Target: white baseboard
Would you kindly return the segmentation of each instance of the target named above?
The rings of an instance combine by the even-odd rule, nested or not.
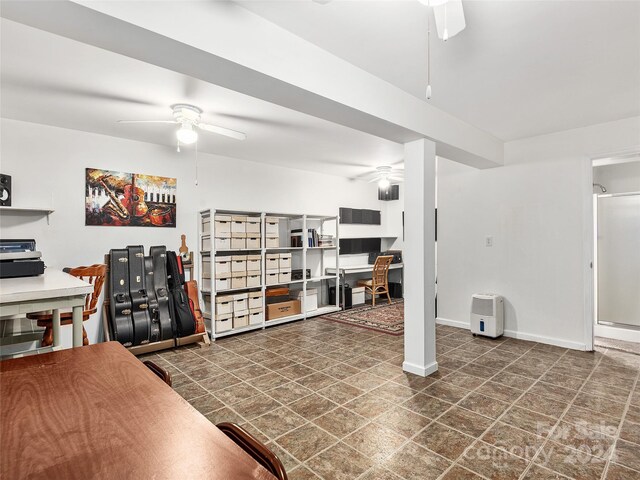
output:
[[[437,318],[436,319],[436,323],[442,325],[450,326],[458,328],[461,328],[469,330],[471,325],[467,322],[465,322],[454,320],[447,319],[439,317]]]
[[[595,336],[608,338],[625,341],[634,342],[640,342],[640,330],[627,329],[622,327],[603,325],[597,325],[597,323],[594,327],[594,334]]]
[[[436,372],[438,370],[438,366],[437,361],[425,366],[421,366],[404,361],[403,365],[403,370],[410,373],[424,377]]]
[[[547,344],[567,348],[578,350],[586,350],[586,346],[584,343],[574,342],[556,338],[543,336],[510,330],[504,330],[504,336],[523,340]],[[470,330],[470,323],[438,317],[436,321],[437,324],[450,326]]]

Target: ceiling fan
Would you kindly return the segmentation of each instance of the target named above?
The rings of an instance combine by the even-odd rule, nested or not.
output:
[[[208,124],[201,122],[202,109],[193,105],[185,104],[175,104],[171,106],[173,116],[173,120],[118,120],[118,123],[128,124],[145,123],[175,124],[180,125],[176,132],[178,144],[178,151],[180,151],[180,144],[188,145],[196,142],[198,138],[198,130],[217,134],[240,140],[244,140],[247,138],[245,133],[240,132],[222,127]]]
[[[466,28],[466,23],[462,4],[462,0],[418,0],[418,2],[431,8],[432,6],[438,37],[446,42],[447,40],[456,35]],[[430,33],[429,22],[427,22],[427,79],[426,98],[430,99],[432,95],[431,80],[431,69],[430,62],[431,58],[430,49]],[[316,3],[326,5],[333,0],[312,0]]]
[[[379,188],[383,189],[387,189],[391,184],[403,181],[403,170],[401,169],[394,168],[390,166],[379,166],[372,172],[368,175],[373,175],[373,178],[368,183],[378,182]]]

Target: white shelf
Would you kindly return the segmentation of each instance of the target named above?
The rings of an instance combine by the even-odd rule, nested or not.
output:
[[[233,329],[227,330],[223,332],[216,332],[215,334],[215,338],[223,337],[229,335],[236,334],[244,332],[263,328],[262,322],[261,324],[254,325],[250,325]]]
[[[290,322],[299,320],[303,320],[305,318],[305,314],[301,313],[302,314],[291,315],[293,316],[284,317],[272,320],[266,320],[266,326],[270,326],[282,324]]]
[[[340,311],[340,307],[336,307],[335,305],[327,305],[329,306],[324,306],[320,307],[316,310],[307,313],[307,318],[312,317],[319,316]]]
[[[325,305],[314,311],[304,312],[304,300],[301,306],[303,313],[292,315],[274,320],[266,320],[266,298],[263,294],[262,305],[265,318],[260,324],[231,329],[223,332],[215,332],[215,318],[213,314],[216,295],[228,295],[239,292],[261,291],[264,293],[270,287],[294,285],[303,292],[307,292],[307,285],[313,284],[313,288],[317,288],[318,282],[337,279],[338,275],[324,275],[308,279],[292,280],[288,282],[280,282],[266,286],[266,257],[268,253],[287,252],[294,253],[296,267],[306,271],[308,263],[308,258],[312,258],[312,269],[320,268],[319,273],[324,273],[326,267],[339,269],[340,260],[338,255],[316,255],[306,253],[310,251],[338,251],[339,238],[339,224],[337,216],[308,215],[304,214],[275,214],[264,212],[246,212],[227,210],[206,209],[199,212],[199,237],[204,238],[214,238],[217,233],[214,221],[203,224],[202,220],[209,217],[212,221],[216,214],[235,215],[248,215],[261,218],[261,248],[231,249],[218,250],[213,243],[208,251],[198,251],[201,255],[196,264],[200,281],[205,277],[215,278],[215,262],[211,261],[207,263],[202,262],[202,258],[212,258],[219,254],[228,255],[244,252],[261,253],[262,286],[258,286],[218,291],[214,284],[208,289],[201,289],[202,292],[210,295],[202,305],[202,309],[207,312],[205,317],[210,325],[210,334],[212,339],[287,323],[338,311],[340,307],[333,305]],[[291,246],[265,247],[266,239],[266,217],[276,217],[280,219],[280,239],[286,242],[289,231],[301,227],[302,231],[307,231],[310,223],[321,234],[326,233],[334,236],[336,244],[311,247],[306,246],[295,247]]]
[[[52,207],[28,207],[6,206],[0,206],[0,211],[5,212],[12,211],[18,213],[36,213],[49,214],[55,211]]]

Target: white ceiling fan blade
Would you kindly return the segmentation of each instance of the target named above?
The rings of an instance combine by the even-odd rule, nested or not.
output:
[[[463,30],[466,26],[463,8],[462,4],[462,0],[449,0],[446,4],[433,7],[434,15],[436,23],[437,33],[439,38],[445,40],[454,36]],[[445,36],[445,30],[446,32],[446,39]]]
[[[210,132],[225,136],[239,140],[245,140],[247,137],[245,133],[244,133],[221,127],[207,124],[200,123],[196,126],[201,129]]]
[[[129,124],[142,123],[152,123],[171,124],[175,124],[180,123],[174,120],[118,120],[117,123]]]

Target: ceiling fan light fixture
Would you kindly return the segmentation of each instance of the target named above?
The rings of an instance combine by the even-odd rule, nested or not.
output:
[[[188,123],[183,123],[180,128],[176,131],[176,135],[179,142],[185,145],[189,145],[195,143],[198,138],[198,133],[194,129],[192,124]]]
[[[379,180],[378,185],[380,189],[385,189],[389,188],[390,184],[390,180],[386,177],[383,177]]]

